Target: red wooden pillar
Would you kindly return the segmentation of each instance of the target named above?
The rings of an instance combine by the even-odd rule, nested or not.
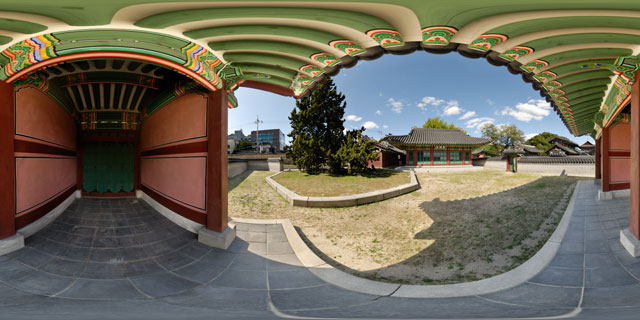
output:
[[[429,160],[431,166],[435,165],[434,164],[434,155],[435,157],[434,151],[435,150],[431,149],[429,151],[430,158],[430,162]]]
[[[632,84],[631,97],[631,110],[630,121],[631,125],[630,140],[631,144],[630,185],[630,225],[629,229],[632,235],[638,240],[640,240],[640,77],[640,72],[636,72],[636,81]]]
[[[15,200],[15,171],[14,148],[15,116],[15,97],[13,85],[0,81],[0,239],[4,239],[15,235]]]
[[[601,146],[601,142],[602,137],[601,137],[595,140],[595,179],[601,179],[601,149],[600,151]]]
[[[609,155],[610,143],[610,128],[603,128],[601,136],[601,147],[602,147],[600,156],[601,158],[601,180],[602,192],[606,192],[610,191],[610,176],[611,172]]]
[[[449,165],[450,163],[450,151],[448,148],[446,151],[446,164]]]
[[[141,161],[140,138],[140,131],[136,131],[136,139],[134,143],[134,192],[138,191],[136,190],[141,190]]]
[[[82,140],[82,130],[78,128],[77,132],[76,147],[77,170],[77,190],[83,191],[83,146],[84,142]]]
[[[207,115],[207,132],[208,142],[207,175],[206,207],[207,215],[207,229],[220,233],[224,232],[227,227],[228,217],[228,206],[227,202],[228,196],[228,170],[227,147],[227,120],[228,110],[227,93],[223,90],[217,90],[210,93],[208,98]]]

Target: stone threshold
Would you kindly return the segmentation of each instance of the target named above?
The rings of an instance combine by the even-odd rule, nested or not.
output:
[[[365,279],[344,272],[328,264],[320,258],[307,246],[288,219],[277,219],[267,220],[232,218],[234,222],[253,224],[281,224],[285,231],[288,241],[299,260],[311,272],[324,281],[347,290],[374,295],[404,298],[448,298],[487,294],[504,290],[517,286],[533,278],[547,267],[555,256],[567,231],[570,220],[573,214],[580,183],[590,183],[590,181],[578,181],[574,189],[568,205],[558,226],[544,246],[529,260],[512,270],[502,274],[478,281],[446,285],[407,285],[387,283]]]
[[[266,178],[267,183],[270,185],[292,205],[302,207],[329,208],[349,207],[381,201],[411,192],[420,188],[414,170],[409,170],[410,178],[410,183],[391,188],[364,193],[351,195],[331,197],[320,197],[302,196],[281,185],[272,178],[282,173],[280,172]]]

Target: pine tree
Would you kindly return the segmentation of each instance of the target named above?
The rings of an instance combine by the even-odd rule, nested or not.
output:
[[[296,102],[296,106],[289,117],[292,129],[289,135],[292,139],[292,144],[286,148],[286,154],[299,169],[310,174],[318,174],[326,163],[329,167],[331,172],[336,173],[342,170],[342,161],[333,156],[337,153],[344,141],[344,122],[343,117],[346,106],[344,94],[337,92],[335,85],[331,79],[327,79],[327,81],[318,85],[308,97],[303,97]]]
[[[375,148],[376,142],[373,140],[366,139],[362,134],[365,129],[364,127],[356,130],[351,130],[347,132],[345,142],[340,148],[336,154],[335,157],[348,165],[348,174],[361,173],[365,171],[368,167],[368,161],[376,159],[377,153]]]

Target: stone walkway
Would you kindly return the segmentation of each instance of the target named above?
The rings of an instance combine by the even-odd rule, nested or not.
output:
[[[516,318],[535,317],[601,319],[637,319],[640,312],[640,259],[632,259],[619,244],[619,231],[628,225],[628,199],[596,201],[597,186],[591,183],[580,183],[574,213],[559,251],[548,267],[527,282],[510,289],[490,294],[457,298],[414,299],[369,295],[346,290],[322,281],[300,263],[279,224],[237,224],[238,237],[227,252],[199,245],[194,235],[174,225],[138,199],[82,199],[77,201],[52,224],[27,240],[25,249],[0,257],[0,319],[193,319],[350,318],[389,318],[420,319],[447,318]]]

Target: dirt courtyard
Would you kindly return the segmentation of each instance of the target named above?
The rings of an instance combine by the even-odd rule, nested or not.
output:
[[[421,284],[445,284],[477,280],[503,273],[523,263],[543,245],[554,230],[566,207],[577,177],[543,176],[531,174],[513,174],[491,170],[470,172],[438,174],[416,173],[422,189],[408,194],[384,201],[356,207],[333,209],[292,207],[266,183],[265,178],[274,173],[256,171],[244,173],[230,180],[229,213],[231,217],[262,219],[286,218],[290,220],[312,249],[327,262],[343,270],[366,278],[398,283]]]

